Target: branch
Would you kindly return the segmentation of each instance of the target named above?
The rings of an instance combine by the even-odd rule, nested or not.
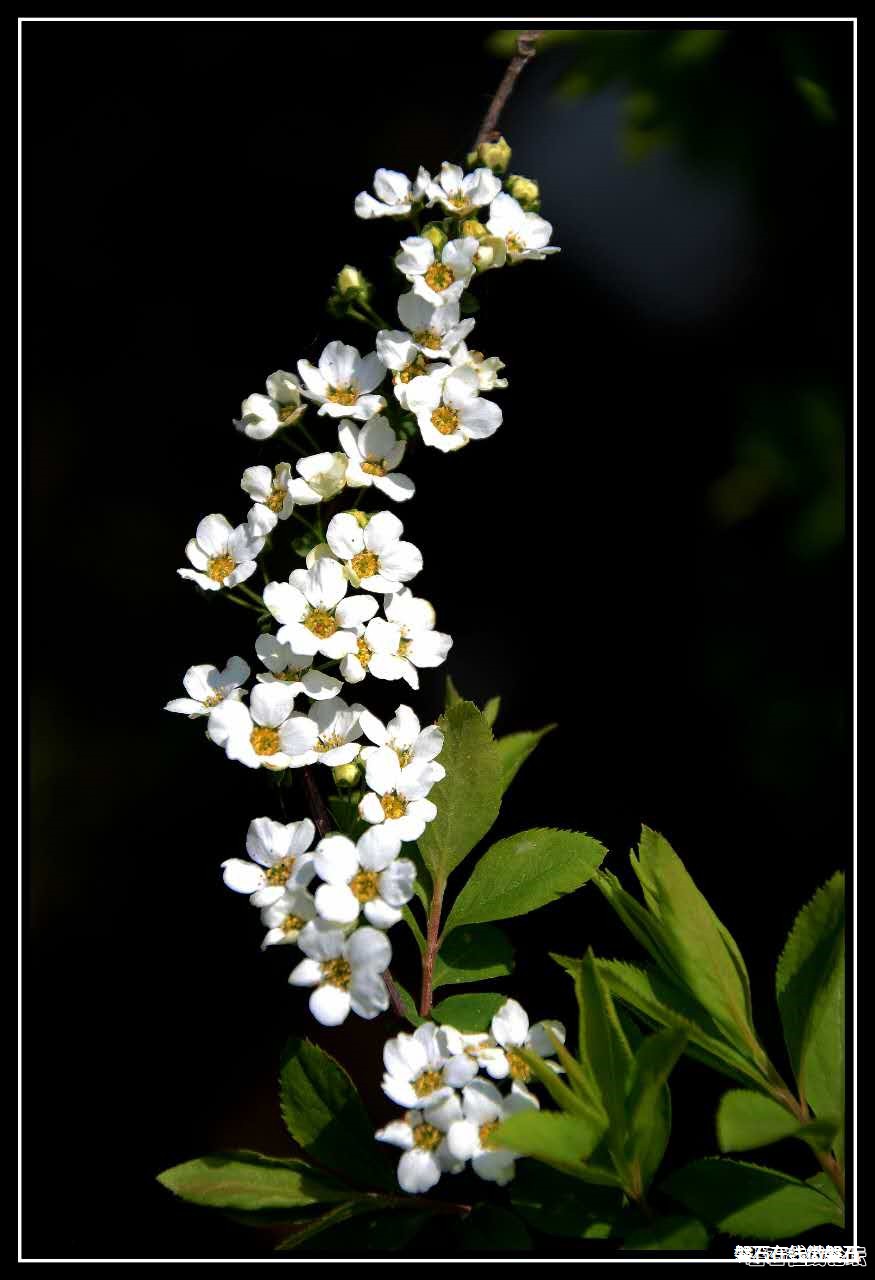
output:
[[[432,983],[434,967],[439,947],[440,923],[444,885],[442,881],[435,879],[431,906],[428,920],[426,946],[422,961],[422,985],[420,1011],[421,1017],[429,1017],[432,1005]]]
[[[536,43],[544,31],[540,29],[521,30],[517,42],[517,51],[507,68],[483,120],[474,145],[474,151],[484,142],[497,140],[498,134],[497,123],[517,80],[525,65],[536,53]]]

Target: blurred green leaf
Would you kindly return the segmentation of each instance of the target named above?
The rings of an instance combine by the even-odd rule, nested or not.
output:
[[[436,1022],[448,1024],[463,1033],[474,1033],[488,1030],[492,1019],[502,1004],[506,1001],[506,997],[498,993],[473,993],[450,996],[431,1008],[431,1016]]]
[[[763,1094],[747,1090],[732,1090],[722,1096],[718,1109],[716,1123],[718,1144],[722,1152],[751,1150],[791,1137],[799,1137],[818,1150],[828,1150],[835,1136],[839,1123],[820,1120],[816,1120],[803,1124],[776,1101]]]
[[[711,1239],[710,1231],[698,1219],[684,1216],[670,1216],[659,1218],[651,1225],[632,1232],[626,1235],[622,1248],[629,1251],[642,1250],[705,1250]]]

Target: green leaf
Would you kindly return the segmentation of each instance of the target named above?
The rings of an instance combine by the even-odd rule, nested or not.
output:
[[[445,681],[445,708],[447,711],[451,707],[463,701],[451,677],[447,675]]]
[[[580,1091],[572,1090],[544,1059],[529,1049],[518,1048],[517,1052],[540,1083],[545,1087],[557,1106],[564,1111],[581,1117],[593,1127],[593,1131],[598,1133],[597,1142],[607,1129],[607,1118],[595,1091],[591,1086],[587,1085],[587,1089]]]
[[[454,929],[441,944],[433,974],[433,989],[448,985],[479,982],[509,975],[513,968],[513,948],[505,933],[493,925],[483,924]]]
[[[498,1254],[529,1252],[533,1247],[532,1239],[524,1224],[514,1213],[498,1205],[482,1204],[476,1206],[471,1214],[467,1215],[461,1224],[460,1236],[465,1250],[477,1253],[487,1252],[493,1255]]]
[[[517,1164],[515,1177],[509,1188],[510,1200],[515,1210],[535,1229],[546,1234],[576,1238],[606,1238],[611,1234],[614,1222],[622,1207],[622,1196],[617,1187],[587,1186],[578,1179],[540,1162],[522,1161]]]
[[[283,1209],[348,1199],[352,1193],[331,1178],[301,1161],[272,1158],[255,1152],[235,1151],[194,1159],[164,1171],[157,1176],[160,1183],[182,1199],[196,1204],[223,1209],[250,1210]]]
[[[427,1212],[406,1212],[397,1203],[372,1212],[367,1205],[355,1206],[358,1212],[351,1214],[325,1215],[331,1219],[318,1218],[313,1225],[317,1230],[309,1230],[302,1240],[300,1232],[288,1237],[278,1248],[285,1251],[302,1248],[307,1256],[339,1258],[360,1258],[365,1255],[397,1253],[407,1245],[434,1215]]]
[[[813,1187],[778,1171],[748,1163],[716,1158],[695,1161],[672,1175],[660,1185],[665,1192],[695,1214],[724,1232],[744,1238],[772,1240],[794,1237],[809,1229],[829,1224],[840,1225],[840,1217],[833,1202]]]
[[[794,924],[778,963],[776,979],[777,998],[790,1058],[800,1091],[817,1115],[844,1118],[844,877],[837,872],[801,911]]]
[[[593,952],[590,948],[580,964],[579,976],[576,983],[580,1012],[578,1059],[589,1067],[608,1120],[606,1142],[616,1167],[621,1176],[625,1171],[626,1108],[625,1103],[626,1088],[633,1062],[632,1052],[621,1026],[609,991],[598,972]]]
[[[298,1230],[281,1241],[276,1247],[277,1251],[286,1252],[295,1250],[315,1237],[345,1222],[351,1218],[367,1212],[369,1205],[350,1202],[339,1205],[334,1209],[316,1219],[311,1220]]]
[[[506,997],[499,993],[472,993],[450,996],[432,1007],[431,1016],[436,1022],[448,1024],[463,1033],[474,1033],[488,1030],[491,1021],[497,1011],[506,1002]]]
[[[443,884],[449,874],[467,855],[492,826],[498,814],[501,800],[501,764],[491,731],[477,708],[469,702],[457,702],[437,721],[444,734],[444,744],[439,757],[447,776],[434,786],[429,797],[437,807],[437,816],[428,824],[418,843],[421,854],[435,881]]]
[[[807,1179],[805,1184],[813,1187],[829,1198],[838,1210],[842,1218],[842,1226],[844,1221],[844,1205],[837,1188],[827,1173],[821,1172]]]
[[[411,994],[395,980],[395,986],[399,995],[404,1015],[411,1024],[415,1027],[421,1025],[425,1020],[419,1015],[417,1003]]]
[[[580,1116],[556,1112],[526,1111],[507,1117],[491,1137],[496,1146],[508,1148],[522,1155],[529,1155],[572,1173],[584,1173],[583,1162],[589,1158],[598,1141],[598,1131],[594,1126]]]
[[[716,1123],[718,1144],[722,1152],[754,1149],[791,1137],[799,1137],[817,1150],[828,1150],[838,1128],[838,1123],[820,1119],[803,1123],[771,1097],[748,1090],[732,1090],[723,1095],[718,1107]]]
[[[489,726],[493,727],[500,709],[501,700],[500,696],[494,696],[488,700],[483,709],[483,716]]]
[[[623,1250],[703,1250],[707,1248],[711,1237],[710,1232],[698,1219],[679,1215],[661,1218],[652,1224],[628,1234],[622,1246]]]
[[[640,1167],[643,1186],[647,1188],[662,1160],[670,1132],[670,1099],[667,1093],[667,1080],[686,1044],[687,1034],[683,1028],[668,1028],[645,1038],[635,1054],[627,1102],[627,1159]]]
[[[311,1042],[293,1036],[283,1050],[280,1074],[281,1107],[284,1120],[292,1138],[322,1164],[354,1176],[357,1181],[366,1169],[370,1184],[395,1190],[395,1178],[382,1155],[375,1152],[374,1127],[352,1082],[343,1067],[333,1058]]]
[[[525,731],[503,736],[495,741],[500,756],[502,775],[502,792],[506,791],[518,771],[544,737],[558,726],[554,722],[536,731]]]
[[[409,906],[402,907],[402,917],[410,930],[414,938],[420,954],[424,954],[426,947],[426,941],[412,911]]]
[[[581,833],[541,828],[519,833],[498,842],[489,848],[478,861],[469,879],[454,903],[447,921],[447,930],[460,925],[508,918],[526,914],[578,888],[591,878],[607,852],[598,841]]]

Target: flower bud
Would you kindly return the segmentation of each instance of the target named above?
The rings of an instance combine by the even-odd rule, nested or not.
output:
[[[467,164],[469,168],[485,165],[497,173],[503,173],[507,170],[512,152],[509,145],[502,135],[495,141],[481,143],[477,149],[467,155]]]
[[[540,193],[538,183],[534,180],[518,175],[510,175],[505,182],[505,187],[509,194],[527,211],[534,211],[540,206]]]
[[[335,783],[342,786],[352,787],[358,782],[361,775],[361,770],[358,764],[351,762],[346,764],[335,767],[332,771]]]
[[[350,265],[346,265],[338,274],[336,282],[336,289],[341,296],[353,293],[366,301],[372,288],[361,271]]]
[[[474,265],[478,272],[501,267],[505,264],[507,256],[507,246],[505,240],[501,237],[492,236],[487,234],[481,241],[474,258]]]
[[[474,237],[480,240],[488,234],[487,229],[482,223],[475,219],[467,219],[462,222],[460,230],[463,237]]]
[[[426,225],[421,232],[422,236],[431,242],[435,249],[436,253],[440,253],[448,241],[448,237],[441,224],[437,222],[433,222]]]

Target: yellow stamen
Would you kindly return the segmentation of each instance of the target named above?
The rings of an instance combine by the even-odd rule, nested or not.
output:
[[[455,280],[455,274],[452,268],[441,262],[434,262],[424,273],[425,282],[434,292],[443,292],[452,285]]]
[[[499,1126],[500,1122],[496,1120],[491,1122],[486,1122],[479,1127],[479,1138],[481,1146],[485,1148],[490,1148],[494,1145],[491,1140],[493,1135]]]
[[[446,405],[442,405],[431,414],[431,421],[436,430],[443,435],[453,434],[457,430],[459,419],[458,412]]]
[[[339,957],[322,963],[321,967],[324,983],[346,990],[350,984],[352,973],[351,967],[348,961]]]
[[[350,889],[359,902],[365,903],[372,901],[378,897],[378,873],[373,871],[360,871],[349,883]]]
[[[406,812],[407,804],[404,798],[395,793],[390,793],[381,797],[381,803],[386,819],[397,819],[402,817]]]
[[[353,384],[346,388],[330,388],[327,395],[328,400],[341,405],[348,406],[354,405],[357,401],[358,397],[358,393]]]
[[[203,705],[208,708],[214,707],[220,704],[224,699],[226,695],[222,692],[217,692],[204,700]]]
[[[304,621],[304,625],[314,634],[323,639],[331,637],[338,629],[338,625],[331,613],[324,609],[313,609]]]
[[[427,363],[425,357],[419,352],[414,360],[395,374],[395,381],[406,384],[414,378],[424,374],[427,368]]]
[[[351,558],[350,567],[357,578],[363,579],[375,576],[379,570],[379,557],[371,551],[362,551]]]
[[[340,746],[344,745],[344,738],[339,734],[334,734],[327,737],[318,739],[314,745],[314,751],[321,754]]]
[[[388,473],[385,464],[385,459],[381,462],[367,460],[361,464],[361,470],[368,474],[379,477],[383,477]]]
[[[357,642],[357,656],[363,668],[367,670],[370,659],[373,655],[373,651],[366,642],[362,636]]]
[[[423,1072],[411,1083],[418,1099],[433,1093],[443,1085],[443,1078],[441,1072],[436,1070],[427,1070]]]
[[[289,913],[285,918],[280,926],[283,932],[287,934],[294,932],[299,932],[304,926],[305,922],[303,918]]]
[[[410,763],[413,758],[413,753],[411,749],[405,748],[397,748],[396,746],[395,750],[401,767],[404,768]]]
[[[507,251],[514,254],[521,254],[525,252],[525,246],[515,234],[509,234],[506,238]]]
[[[225,555],[213,557],[209,562],[206,572],[208,577],[212,580],[218,582],[223,582],[225,578],[231,574],[236,566],[232,556],[225,554]]]
[[[275,678],[279,681],[287,683],[295,683],[300,680],[306,669],[294,669],[290,667],[285,670],[276,674]]]
[[[256,754],[261,755],[271,755],[280,751],[280,739],[278,730],[267,727],[256,726],[252,731],[250,737],[250,742]]]
[[[281,511],[286,497],[286,491],[279,488],[274,488],[265,503],[269,510],[276,514]]]
[[[532,1073],[522,1057],[513,1049],[505,1049],[505,1052],[509,1067],[510,1074],[513,1079],[524,1083],[529,1082],[532,1078]]]
[[[428,1151],[434,1151],[440,1144],[444,1134],[434,1126],[423,1122],[413,1128],[413,1139],[415,1147]]]
[[[280,886],[286,884],[292,872],[294,866],[295,860],[294,856],[289,856],[280,860],[272,866],[265,869],[265,878],[267,883],[272,886]]]
[[[428,330],[413,333],[413,340],[418,346],[425,347],[430,350],[436,350],[440,348],[442,344],[441,338],[437,335]]]

